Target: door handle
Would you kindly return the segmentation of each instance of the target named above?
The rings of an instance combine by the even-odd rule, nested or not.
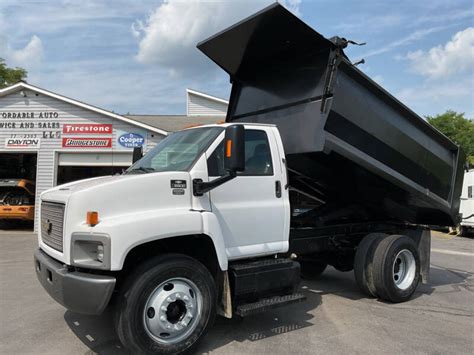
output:
[[[281,198],[282,194],[281,187],[281,183],[278,179],[275,183],[275,193],[277,198]]]

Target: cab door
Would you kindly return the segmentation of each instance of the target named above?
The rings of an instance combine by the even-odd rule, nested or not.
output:
[[[269,254],[286,251],[288,247],[288,235],[289,207],[287,193],[283,185],[283,163],[271,127],[245,129],[245,155],[246,167],[244,172],[239,173],[237,177],[211,191],[210,198],[212,212],[216,215],[219,221],[225,241],[227,256],[231,259]],[[209,179],[212,180],[225,174],[223,161],[224,153],[223,143],[221,142],[207,160],[208,166]]]

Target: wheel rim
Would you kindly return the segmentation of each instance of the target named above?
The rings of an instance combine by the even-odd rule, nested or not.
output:
[[[197,326],[201,315],[202,305],[202,296],[197,286],[190,280],[183,278],[172,278],[160,284],[150,295],[146,303],[143,314],[143,318],[146,331],[155,341],[165,344],[171,344],[179,342],[188,337],[194,330]]]
[[[415,278],[416,270],[416,263],[415,258],[412,252],[406,249],[399,251],[394,261],[392,270],[393,280],[396,287],[402,290],[408,289],[412,284]]]

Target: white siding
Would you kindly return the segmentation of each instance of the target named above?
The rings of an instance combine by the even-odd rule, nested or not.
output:
[[[37,195],[36,202],[40,193],[54,186],[56,178],[57,152],[85,152],[90,151],[110,152],[119,151],[124,152],[124,148],[117,143],[118,136],[123,132],[134,132],[143,134],[146,138],[145,145],[145,151],[151,149],[164,137],[154,132],[148,132],[141,128],[83,108],[33,91],[23,90],[27,97],[22,97],[18,91],[0,98],[0,123],[15,122],[17,126],[15,129],[7,128],[0,128],[0,153],[28,152],[28,150],[5,149],[5,139],[14,134],[37,134],[41,140],[39,149],[31,150],[37,152],[37,168],[36,185]],[[67,137],[112,137],[112,148],[74,149],[62,148],[62,129],[64,123],[71,124],[89,123],[104,124],[113,124],[113,135],[87,134],[81,134],[67,135]],[[3,117],[3,113],[8,114],[9,112],[34,113],[36,118],[15,119]],[[38,122],[53,123],[59,123],[59,128],[51,129],[38,127]],[[38,118],[40,112],[58,112],[58,118]],[[48,131],[60,132],[58,138],[43,138],[43,133]],[[34,129],[17,128],[23,122],[34,122]],[[35,231],[37,227],[38,213],[36,213],[35,221]],[[38,211],[38,203],[36,203],[36,212]]]
[[[187,116],[225,116],[227,111],[227,104],[201,96],[188,92],[187,95]]]

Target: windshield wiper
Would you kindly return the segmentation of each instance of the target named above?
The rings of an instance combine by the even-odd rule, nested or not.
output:
[[[132,169],[126,172],[129,173],[149,173],[155,171],[155,169],[150,167],[144,167],[140,166],[140,167]]]

